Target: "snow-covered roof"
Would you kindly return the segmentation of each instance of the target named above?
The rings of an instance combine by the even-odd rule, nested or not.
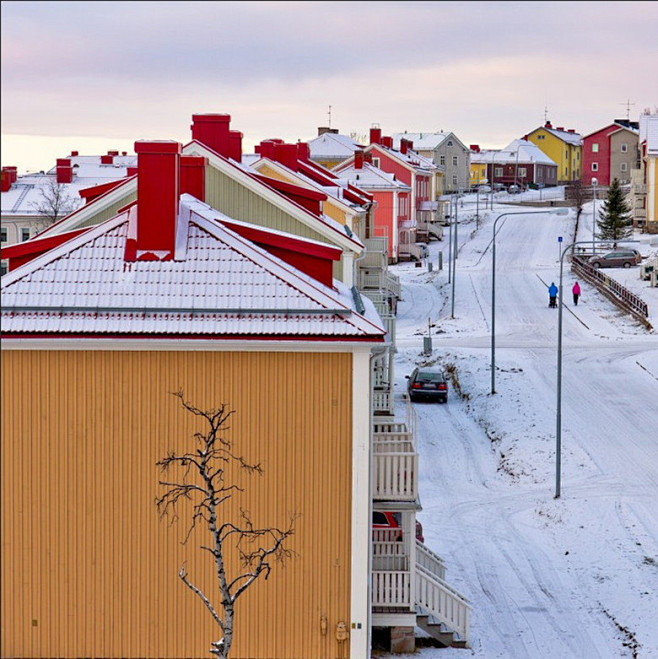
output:
[[[367,191],[377,189],[389,189],[403,191],[412,189],[409,186],[396,179],[394,175],[386,172],[364,161],[362,169],[357,169],[353,165],[341,170],[337,175],[346,182],[366,190]]]
[[[414,150],[433,150],[439,146],[451,136],[453,136],[452,132],[418,132],[414,133],[406,132],[392,134],[393,144],[396,149],[399,149],[401,139],[406,139],[412,141]]]
[[[136,230],[138,210],[136,206],[78,236],[6,274],[2,279],[2,331],[5,336],[17,333],[120,335],[205,335],[212,339],[230,336],[278,336],[381,340],[386,332],[371,302],[363,298],[366,313],[357,313],[351,289],[336,280],[331,289],[220,224],[222,219],[231,219],[185,193],[181,198],[175,260],[166,261],[125,261],[126,241]]]
[[[557,166],[555,162],[551,159],[534,144],[526,140],[518,139],[513,141],[503,149],[497,150],[482,150],[479,152],[471,152],[471,163],[475,164],[496,163],[494,164],[513,163],[531,163]]]
[[[575,146],[580,146],[582,143],[582,136],[575,132],[571,132],[564,130],[560,130],[553,128],[544,127],[545,130],[556,137],[568,144],[571,144]]]
[[[60,187],[69,213],[85,203],[79,194],[80,190],[122,179],[129,175],[128,168],[137,167],[137,155],[114,155],[112,164],[101,164],[101,156],[67,156],[72,168],[72,182],[58,184],[56,180],[56,166],[47,172],[31,173],[19,176],[8,191],[1,193],[1,211],[4,216],[18,215],[22,216],[31,215],[38,216],[43,214],[37,208],[44,206],[44,194],[50,197],[53,187]]]
[[[328,132],[308,141],[310,157],[314,159],[328,158],[329,159],[344,159],[350,157],[357,150],[364,147],[348,136],[335,133]]]

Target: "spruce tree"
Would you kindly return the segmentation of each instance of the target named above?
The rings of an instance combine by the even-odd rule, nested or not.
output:
[[[602,208],[599,212],[599,218],[597,222],[599,231],[598,238],[604,240],[611,240],[615,241],[622,240],[629,237],[632,232],[632,221],[631,208],[625,198],[618,179],[615,178],[609,188],[607,194],[607,198]]]

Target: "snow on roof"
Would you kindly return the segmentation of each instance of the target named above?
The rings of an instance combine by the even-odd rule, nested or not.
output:
[[[479,152],[471,152],[471,163],[475,164],[496,163],[494,164],[513,163],[533,163],[557,166],[555,162],[551,159],[534,144],[526,140],[518,139],[513,141],[503,149],[497,150],[482,150]]]
[[[580,146],[582,143],[582,137],[580,134],[573,132],[573,133],[563,130],[559,130],[554,128],[550,128],[544,127],[545,130],[566,143],[571,144],[575,146]]]
[[[378,189],[396,189],[401,191],[410,190],[409,186],[396,179],[394,175],[386,172],[364,161],[362,169],[357,169],[353,165],[341,170],[338,175],[342,179],[348,183],[367,190]]]
[[[181,195],[179,239],[175,261],[125,261],[126,240],[137,219],[138,209],[134,207],[74,238],[3,276],[1,283],[3,335],[19,333],[129,335],[205,335],[212,339],[227,336],[278,336],[381,340],[386,332],[371,302],[363,298],[366,311],[363,315],[356,312],[351,290],[339,282],[332,288],[327,287],[218,223],[225,216],[189,195]]]
[[[392,133],[394,148],[399,149],[400,142],[402,138],[412,141],[414,150],[433,150],[442,144],[453,133],[447,132],[417,132],[415,133],[404,132],[400,133]]]
[[[308,141],[310,157],[314,159],[323,158],[337,158],[344,159],[352,155],[357,150],[364,147],[349,137],[344,135],[333,133],[325,133],[315,138]]]

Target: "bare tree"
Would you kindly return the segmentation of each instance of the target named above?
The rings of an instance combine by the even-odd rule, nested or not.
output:
[[[167,490],[155,500],[161,519],[169,515],[172,523],[178,519],[177,506],[181,501],[189,501],[192,506],[192,518],[183,543],[187,542],[197,525],[205,526],[211,537],[210,546],[201,545],[213,558],[221,599],[219,608],[215,607],[203,591],[190,581],[184,564],[180,567],[179,576],[186,586],[199,597],[220,629],[222,636],[218,641],[211,641],[210,653],[222,659],[228,659],[233,640],[236,600],[260,577],[268,578],[274,561],[282,564],[295,553],[284,545],[292,534],[296,515],[291,515],[286,529],[254,527],[248,511],[240,509],[239,520],[235,523],[222,517],[219,510],[236,494],[244,489],[230,480],[232,466],[249,475],[263,475],[261,464],[251,464],[235,453],[231,442],[220,435],[229,429],[228,422],[234,412],[222,403],[217,409],[201,410],[184,399],[183,391],[172,394],[180,399],[183,408],[204,421],[205,432],[194,432],[196,448],[179,454],[172,450],[156,464],[165,475],[174,467],[180,475],[172,480],[160,480],[159,484]],[[226,560],[229,552],[237,552],[242,571],[237,574],[229,574]]]
[[[34,210],[41,216],[40,227],[42,229],[53,224],[59,219],[69,214],[78,208],[81,204],[81,200],[77,200],[69,194],[65,185],[58,183],[54,178],[49,178],[48,182],[43,186],[39,190],[41,196],[39,200],[31,204]]]

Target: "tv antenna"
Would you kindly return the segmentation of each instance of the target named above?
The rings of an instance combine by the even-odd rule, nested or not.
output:
[[[621,105],[626,105],[626,119],[629,120],[630,118],[630,106],[635,105],[635,102],[630,102],[630,99],[626,99],[628,100],[624,103],[621,103]]]
[[[331,110],[332,106],[330,104],[328,107],[328,125],[330,129],[331,127]]]
[[[547,118],[548,114],[547,106],[545,106],[544,113],[544,123],[546,123],[547,122]]]

